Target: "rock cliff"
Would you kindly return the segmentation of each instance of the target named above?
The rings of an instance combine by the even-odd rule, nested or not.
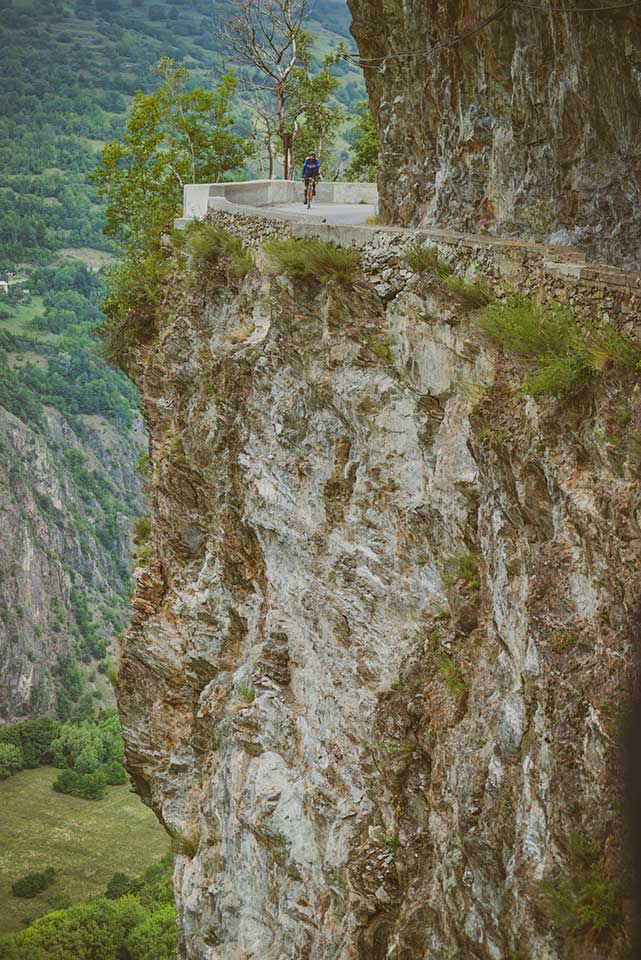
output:
[[[416,3],[349,0],[360,56],[367,59],[364,72],[381,145],[379,184],[384,221],[406,225],[423,223],[497,235],[575,243],[584,247],[591,256],[641,266],[641,149],[637,132],[641,127],[641,9],[637,6],[600,13],[578,12],[592,6],[608,5],[572,0],[562,3],[448,3],[438,0]],[[418,56],[397,56],[406,51],[420,51]],[[496,11],[499,16],[477,30]]]
[[[150,565],[140,569],[118,685],[129,767],[139,790],[177,840],[176,889],[181,928],[181,956],[190,960],[460,960],[613,960],[624,955],[618,733],[629,695],[634,634],[638,633],[641,546],[638,443],[632,438],[641,421],[641,392],[634,378],[606,373],[591,389],[564,400],[524,398],[516,389],[522,370],[478,333],[463,300],[434,278],[405,271],[393,298],[381,299],[366,274],[350,287],[274,275],[260,259],[244,280],[221,281],[216,268],[198,270],[177,263],[157,336],[132,362],[151,439],[153,521]]]
[[[0,543],[0,719],[7,720],[44,713],[65,717],[84,695],[95,693],[95,702],[113,703],[113,692],[106,676],[95,669],[106,653],[115,654],[115,639],[126,621],[127,591],[130,573],[131,517],[143,508],[141,481],[133,469],[145,441],[140,417],[131,428],[117,428],[99,416],[73,418],[73,423],[53,407],[45,407],[42,422],[37,424],[0,407],[0,481],[3,533]],[[89,682],[83,691],[82,673]]]

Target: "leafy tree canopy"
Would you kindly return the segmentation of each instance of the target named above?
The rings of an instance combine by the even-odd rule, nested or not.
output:
[[[367,101],[359,101],[355,106],[355,110],[359,116],[351,130],[349,136],[351,143],[353,158],[346,172],[346,178],[353,181],[358,180],[371,182],[376,179],[379,152],[378,139],[373,117]]]
[[[106,232],[126,247],[143,244],[147,248],[156,246],[162,231],[168,227],[180,208],[183,185],[187,183],[223,180],[229,172],[241,167],[254,148],[252,143],[231,130],[234,122],[229,112],[229,103],[237,81],[232,73],[224,74],[218,87],[211,90],[188,87],[189,75],[187,70],[168,57],[162,57],[154,69],[159,84],[152,93],[137,92],[123,135],[105,146],[99,167],[92,177],[106,203]]]

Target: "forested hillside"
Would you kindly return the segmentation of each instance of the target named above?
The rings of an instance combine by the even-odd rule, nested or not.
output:
[[[0,0],[0,280],[21,281],[0,292],[0,414],[2,441],[0,475],[5,533],[0,551],[0,693],[4,719],[50,711],[62,719],[112,697],[106,678],[116,636],[124,625],[130,587],[132,519],[145,509],[141,478],[134,470],[146,442],[138,417],[136,392],[125,377],[100,359],[94,328],[101,322],[102,281],[95,271],[118,252],[103,234],[104,212],[89,176],[104,145],[121,131],[136,89],[150,90],[155,80],[150,70],[164,54],[187,66],[194,81],[207,85],[230,66],[221,45],[219,26],[226,13],[225,3],[208,0]],[[308,27],[314,33],[316,57],[324,56],[348,33],[349,14],[343,0],[321,0]],[[347,105],[362,94],[361,79],[345,65],[337,98]],[[232,110],[241,134],[251,132],[250,110],[240,97]]]
[[[97,357],[93,329],[100,316],[101,280],[80,262],[32,272],[27,301],[0,305],[0,482],[3,534],[0,543],[0,719],[47,713],[66,719],[80,709],[85,713],[114,699],[108,677],[114,639],[124,626],[130,579],[130,529],[133,517],[143,509],[142,479],[133,468],[146,443],[138,415],[136,391],[126,378]]]
[[[217,26],[225,14],[225,3],[208,0],[169,0],[163,3],[129,0],[0,0],[0,43],[3,51],[0,66],[0,272],[20,261],[45,262],[61,247],[93,247],[108,251],[109,246],[102,234],[103,219],[96,195],[87,178],[103,145],[119,131],[135,90],[151,87],[150,68],[164,53],[187,66],[198,81],[231,65],[222,52]],[[314,34],[318,54],[325,53],[348,31],[349,15],[342,0],[325,0],[317,4],[309,28]],[[363,92],[359,75],[351,72],[336,95],[347,105]],[[248,107],[239,105],[236,111],[241,129],[250,132]]]

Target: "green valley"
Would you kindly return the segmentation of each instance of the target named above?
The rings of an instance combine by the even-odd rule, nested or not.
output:
[[[230,65],[221,47],[219,26],[226,13],[226,3],[207,0],[170,0],[161,4],[144,0],[0,0],[0,38],[3,54],[0,70],[0,271],[14,268],[17,262],[46,263],[62,248],[92,248],[108,251],[112,248],[102,235],[103,213],[88,177],[102,148],[120,129],[135,90],[151,88],[150,68],[165,54],[187,67],[194,81],[206,83]],[[324,56],[349,34],[347,5],[337,0],[325,0],[317,5],[307,27],[314,36],[317,56]],[[336,98],[346,106],[362,96],[362,79],[354,69],[342,64],[336,68],[342,79]],[[241,132],[251,134],[251,115],[248,106],[238,103],[235,112]]]
[[[169,839],[150,810],[141,803],[128,784],[110,788],[104,800],[94,802],[52,791],[52,785],[60,771],[52,767],[42,767],[22,772],[0,783],[0,801],[3,811],[3,848],[0,860],[0,933],[18,931],[24,923],[50,910],[64,907],[104,892],[111,877],[117,872],[135,876],[169,852]],[[10,889],[13,882],[24,874],[50,866],[56,870],[55,882],[46,890],[32,899],[13,897]]]
[[[0,279],[12,285],[0,288],[0,411],[3,459],[0,474],[4,520],[11,534],[0,548],[0,637],[6,636],[0,657],[0,687],[5,694],[0,715],[10,718],[52,710],[64,719],[77,705],[60,686],[61,657],[80,663],[85,688],[81,696],[110,699],[110,685],[86,681],[101,665],[106,671],[116,636],[125,624],[130,578],[130,530],[133,516],[144,511],[143,479],[134,470],[145,444],[134,389],[123,375],[101,361],[94,329],[101,321],[102,280],[96,271],[118,255],[113,241],[104,235],[104,206],[90,177],[103,146],[121,131],[135,91],[153,88],[152,68],[164,54],[188,68],[191,82],[212,86],[228,64],[218,27],[229,11],[225,3],[197,0],[0,0],[0,40],[4,52],[0,66]],[[316,63],[348,36],[348,11],[342,0],[324,0],[316,6],[306,26],[313,35]],[[343,62],[332,68],[341,81],[334,97],[345,106],[362,96],[362,77]],[[251,135],[251,110],[240,93],[233,100],[234,127],[243,136]],[[24,571],[25,549],[33,557]],[[60,615],[51,612],[51,603],[60,604]]]

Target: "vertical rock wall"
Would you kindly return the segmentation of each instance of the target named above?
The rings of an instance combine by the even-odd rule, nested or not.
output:
[[[225,290],[214,270],[176,273],[158,338],[140,358],[136,373],[151,437],[153,520],[152,561],[140,571],[118,689],[130,768],[141,793],[177,839],[176,888],[181,927],[181,956],[190,960],[508,960],[611,960],[624,956],[618,734],[627,701],[641,583],[641,505],[639,494],[641,395],[633,377],[611,373],[575,399],[534,401],[514,392],[521,371],[477,334],[462,300],[434,278],[406,276],[400,293],[385,306],[365,277],[350,288],[272,276],[257,269]],[[555,915],[544,892],[580,889],[590,879],[608,923]]]
[[[352,29],[362,58],[375,58],[363,71],[382,146],[379,185],[383,220],[408,225],[421,223],[500,235],[579,244],[592,256],[639,267],[641,261],[641,6],[590,14],[572,10],[608,5],[587,0],[560,0],[549,7],[541,0],[528,5],[474,0],[464,4],[439,0],[348,0],[354,18]],[[500,13],[489,25],[463,40],[426,57],[423,52],[474,29],[494,12]],[[397,57],[405,51],[423,51],[420,55]]]

